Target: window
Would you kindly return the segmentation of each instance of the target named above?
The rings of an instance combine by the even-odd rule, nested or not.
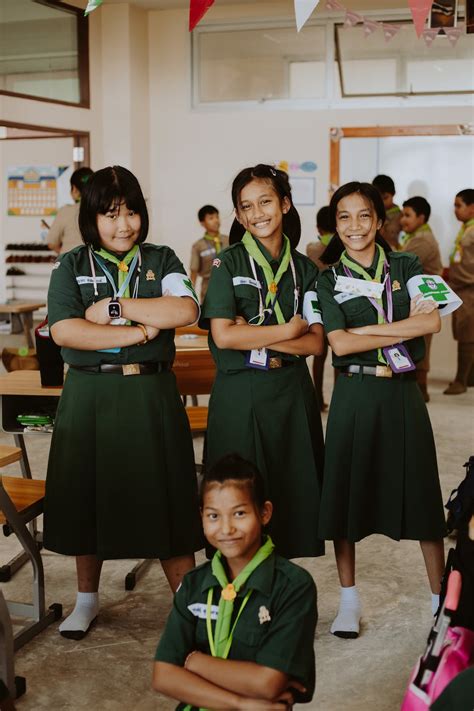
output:
[[[431,47],[427,47],[422,38],[418,39],[411,24],[403,23],[400,31],[387,44],[380,30],[365,38],[362,25],[348,28],[336,24],[336,42],[342,95],[346,97],[355,96],[444,93],[448,94],[470,92],[474,91],[473,41],[469,35],[461,35],[455,47],[451,45],[447,38],[440,36],[435,39]]]
[[[268,27],[264,29],[201,31],[197,33],[197,102],[266,101],[280,99],[317,98],[325,96],[326,34],[324,26],[307,26],[297,35],[294,25],[290,27]]]
[[[89,106],[88,63],[88,20],[82,16],[82,11],[61,2],[48,2],[41,0],[0,0],[0,31],[2,38],[0,56],[0,93],[13,94],[84,106]]]

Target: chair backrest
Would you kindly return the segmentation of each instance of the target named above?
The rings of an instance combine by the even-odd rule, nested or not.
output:
[[[190,349],[190,350],[177,352],[173,368],[173,370],[176,376],[178,389],[181,395],[202,395],[210,393],[214,382],[216,370],[214,362],[209,349]]]

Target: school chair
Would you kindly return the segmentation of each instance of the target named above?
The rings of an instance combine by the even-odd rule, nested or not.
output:
[[[45,491],[45,482],[41,480],[26,479],[19,477],[0,476],[0,524],[16,535],[31,563],[33,568],[32,595],[32,602],[27,603],[10,601],[6,601],[7,608],[11,616],[15,618],[23,618],[27,620],[13,638],[13,647],[16,651],[54,621],[59,620],[62,615],[62,606],[56,603],[49,606],[46,611],[45,598],[44,573],[42,561],[37,543],[29,531],[27,525],[31,521],[43,513],[43,507]],[[19,448],[9,447],[3,449],[4,458],[0,460],[1,467],[12,457],[16,457],[18,453],[13,450]]]
[[[26,690],[26,682],[25,677],[15,676],[14,669],[14,654],[13,631],[11,620],[6,601],[0,589],[0,708],[10,709],[14,709],[13,699],[19,698]]]

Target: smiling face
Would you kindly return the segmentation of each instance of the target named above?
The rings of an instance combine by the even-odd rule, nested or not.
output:
[[[253,557],[261,545],[262,527],[269,522],[272,512],[272,504],[267,500],[260,511],[251,497],[248,486],[232,480],[228,480],[224,484],[218,483],[208,483],[204,496],[202,512],[202,518],[205,537],[211,545],[218,549],[226,559],[234,578]]]
[[[355,192],[339,200],[336,211],[336,226],[337,232],[348,254],[357,260],[366,257],[371,263],[375,248],[375,239],[377,231],[382,225],[382,221],[377,218],[374,208],[370,201],[359,193]]]
[[[236,212],[237,219],[254,237],[263,242],[282,238],[282,226],[283,216],[290,210],[290,201],[286,197],[281,200],[269,181],[262,179],[254,179],[241,190],[239,202]]]
[[[413,233],[426,222],[425,216],[422,214],[418,215],[413,208],[406,206],[408,207],[403,207],[400,222],[402,229],[407,233]]]
[[[141,220],[140,215],[126,206],[125,202],[121,202],[120,204],[112,205],[106,213],[97,215],[97,229],[99,234],[101,246],[109,251],[119,253],[127,253],[134,245],[139,236],[141,227]]]

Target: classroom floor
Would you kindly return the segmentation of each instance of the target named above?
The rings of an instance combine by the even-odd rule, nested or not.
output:
[[[314,701],[305,708],[324,711],[396,711],[399,707],[410,671],[423,647],[431,624],[430,595],[418,543],[407,541],[397,543],[380,536],[373,536],[358,544],[358,582],[364,607],[361,637],[356,640],[341,640],[328,632],[338,604],[338,584],[333,553],[330,545],[325,558],[297,560],[316,578],[319,599],[319,620],[315,642],[317,665],[317,686]],[[159,564],[154,561],[133,592],[124,591],[124,579],[134,561],[114,561],[104,563],[101,587],[101,613],[97,624],[85,640],[76,642],[60,638],[55,623],[19,651],[15,658],[16,674],[26,676],[28,693],[17,701],[18,711],[57,711],[87,708],[97,711],[147,711],[173,709],[176,705],[154,693],[150,688],[151,660],[171,604],[171,595]],[[472,410],[474,403],[474,388],[461,396],[447,397],[441,394],[447,383],[445,361],[432,374],[434,378],[430,384],[431,399],[429,410],[435,434],[444,501],[464,476],[463,464],[473,451],[474,437]],[[48,605],[59,601],[68,613],[75,600],[75,561],[43,550]],[[28,435],[27,444],[34,477],[45,478],[50,437]],[[30,593],[31,570],[26,566],[15,575],[12,581],[1,586],[6,598],[26,601]],[[19,547],[13,536],[1,539],[1,563],[6,562]],[[326,396],[329,401],[332,378],[328,365],[325,381]],[[16,337],[0,337],[0,347],[16,344]],[[19,466],[13,464],[4,471],[11,475],[20,474]],[[10,436],[0,433],[0,443],[13,443]],[[198,440],[195,447],[199,452],[203,444]]]

